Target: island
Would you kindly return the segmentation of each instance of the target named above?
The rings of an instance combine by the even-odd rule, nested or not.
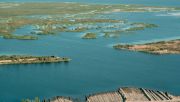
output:
[[[156,42],[143,44],[134,44],[136,45],[128,44],[118,44],[113,46],[113,48],[118,49],[123,49],[121,50],[125,49],[133,51],[138,51],[147,53],[156,54],[180,54],[180,39],[176,39],[178,40],[163,41]]]
[[[96,39],[97,37],[95,33],[87,33],[81,37],[84,39]]]
[[[19,36],[11,34],[6,34],[2,37],[5,39],[11,39],[24,40],[37,40],[38,38],[39,37],[29,35],[25,35]],[[0,33],[0,35],[1,35],[1,34]]]
[[[7,64],[25,64],[40,63],[48,63],[63,62],[68,62],[72,59],[66,58],[68,57],[64,57],[48,56],[33,56],[17,55],[13,55],[9,56],[4,55],[0,56],[0,65]]]

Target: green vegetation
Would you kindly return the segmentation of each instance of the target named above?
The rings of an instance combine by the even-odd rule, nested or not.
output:
[[[37,37],[28,35],[16,36],[18,35],[8,34],[4,34],[3,37],[5,39],[12,39],[25,40],[37,40],[39,38]]]
[[[133,23],[129,25],[134,26],[127,29],[124,30],[126,31],[131,31],[144,30],[146,28],[154,28],[159,26],[155,24],[141,23]]]
[[[98,36],[94,33],[87,33],[81,37],[84,39],[96,39],[97,37]]]
[[[0,36],[3,36],[3,38],[8,39],[31,40],[36,40],[38,37],[33,35],[37,35],[50,35],[55,34],[61,32],[84,32],[90,30],[95,30],[98,32],[97,33],[102,31],[106,34],[103,35],[106,37],[119,36],[119,33],[124,32],[140,30],[144,30],[146,28],[151,28],[156,27],[158,26],[153,24],[139,23],[134,23],[130,24],[131,27],[122,31],[120,24],[126,24],[128,25],[129,23],[124,21],[124,20],[115,19],[111,19],[104,17],[100,18],[97,16],[103,16],[101,15],[105,13],[120,12],[154,12],[167,11],[180,10],[179,8],[169,7],[146,6],[142,5],[126,5],[122,4],[112,5],[87,4],[75,3],[14,3],[16,4],[8,3],[0,3],[1,7],[0,8]],[[27,25],[31,25],[35,28],[30,32],[26,32],[28,33],[26,34],[31,33],[32,35],[28,35],[18,36],[13,34],[14,31],[20,28],[20,29]],[[104,30],[108,28],[109,29],[113,29],[114,31],[104,31]],[[10,6],[7,8],[3,8],[3,6]],[[113,25],[109,27],[106,26],[109,25]]]
[[[143,30],[146,28],[144,27],[131,27],[125,30],[126,31],[132,31]]]
[[[113,12],[153,12],[166,11],[179,10],[179,8],[169,7],[161,7],[153,6],[135,5],[126,5],[122,4],[110,5],[90,4],[74,3],[16,3],[17,6],[13,6],[12,3],[0,3],[2,5],[1,8],[0,14],[4,16],[11,15],[15,16],[24,15],[53,15],[58,14],[62,15],[69,14],[74,17],[73,14],[78,14],[83,15],[80,13],[87,13],[88,15],[92,15],[96,13]],[[3,4],[7,6],[8,4],[9,8],[8,9],[4,8],[3,9]],[[25,8],[27,9],[24,9]]]
[[[130,25],[135,26],[147,28],[154,28],[159,26],[155,24],[142,23],[133,23]]]
[[[132,32],[140,30],[144,30],[148,28],[154,28],[159,26],[155,24],[143,23],[131,23],[129,24],[130,25],[126,24],[130,27],[126,28],[122,28],[124,27],[118,28],[117,29],[115,25],[115,27],[111,27],[116,30],[103,31],[102,33],[104,33],[104,37],[108,38],[111,37],[119,37],[121,33],[122,34],[130,32]]]
[[[35,97],[36,98],[32,100],[30,99],[22,99],[21,102],[41,102],[40,99],[41,98]]]
[[[61,62],[70,62],[68,61],[72,60],[66,57],[62,57],[48,56],[31,56],[17,55],[13,55],[9,56],[3,55],[5,56],[0,56],[0,64],[21,64],[36,63],[46,63]]]
[[[118,45],[114,45],[113,48],[118,49],[128,49],[128,48],[133,46],[134,45],[130,45],[126,44],[128,45],[116,44]]]
[[[102,32],[105,34],[103,36],[106,38],[115,37],[119,37],[121,33],[125,32],[121,30],[114,30],[112,31],[108,31]]]
[[[33,35],[37,34],[35,35],[50,35],[55,34],[59,32],[82,32],[91,29],[98,29],[102,27],[95,27],[96,23],[117,23],[122,22],[122,20],[118,20],[104,19],[72,19],[74,20],[66,19],[62,19],[58,20],[54,19],[50,20],[45,20],[37,18],[35,19],[29,19],[22,17],[21,19],[19,18],[14,17],[10,19],[12,20],[7,22],[10,22],[8,23],[6,22],[1,24],[0,27],[0,36],[4,36],[2,37],[6,39],[11,39],[28,40],[36,40],[38,37]],[[34,34],[32,35],[27,35],[19,36],[12,34],[15,30],[21,27],[25,26],[26,25],[32,25],[35,29],[29,34]],[[28,33],[30,32],[26,32]]]

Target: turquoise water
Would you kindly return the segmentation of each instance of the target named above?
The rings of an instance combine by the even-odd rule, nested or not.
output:
[[[0,39],[0,54],[20,54],[45,55],[66,56],[72,58],[72,62],[68,63],[38,64],[20,65],[0,65],[0,102],[19,102],[23,98],[33,98],[37,96],[41,98],[47,98],[58,95],[71,96],[77,98],[81,98],[92,93],[113,90],[117,89],[119,87],[128,86],[150,88],[164,91],[168,91],[173,94],[180,95],[180,83],[179,79],[180,65],[180,55],[160,55],[160,56],[135,52],[114,50],[111,45],[118,43],[139,43],[164,40],[180,38],[179,28],[180,30],[180,17],[177,12],[161,12],[157,13],[116,13],[103,15],[109,18],[127,19],[131,22],[138,22],[153,23],[159,25],[159,28],[148,29],[128,34],[123,34],[118,38],[111,38],[107,39],[100,36],[95,40],[85,40],[80,38],[82,34],[76,33],[61,33],[54,36],[43,36],[38,40],[33,41],[11,40]],[[177,6],[180,2],[177,0],[152,0],[151,5]],[[135,3],[148,4],[151,1],[141,0],[120,1],[118,0],[106,0],[102,2],[102,0],[96,3]],[[16,31],[16,34],[24,34],[22,29]],[[98,0],[91,0],[92,4]],[[27,26],[23,30],[30,30]],[[17,0],[15,1],[25,2],[21,0]],[[80,2],[85,2],[87,1],[81,0]],[[170,13],[176,14],[174,16]],[[161,2],[158,5],[157,2]]]

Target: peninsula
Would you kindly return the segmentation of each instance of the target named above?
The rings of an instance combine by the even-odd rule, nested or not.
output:
[[[4,56],[0,56],[0,65],[5,64],[25,64],[40,63],[47,63],[62,62],[68,62],[71,60],[68,58],[64,57],[48,56],[29,56],[17,55],[13,55],[9,56],[3,55]]]
[[[138,51],[147,53],[156,54],[180,54],[180,39],[176,40],[166,41],[164,41],[149,43],[143,44],[139,44],[133,45],[127,44],[123,45],[125,44],[118,44],[114,46],[112,46],[116,49],[125,49],[133,51]]]

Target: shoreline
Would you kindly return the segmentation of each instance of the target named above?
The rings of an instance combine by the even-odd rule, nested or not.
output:
[[[167,54],[180,54],[180,39],[175,40],[165,41],[154,42],[142,44],[117,44],[113,46],[114,49],[125,50],[135,51],[147,53],[154,54],[160,54],[158,55]]]
[[[86,100],[82,100],[78,98],[74,98],[66,96],[56,96],[48,99],[44,99],[41,101],[36,97],[35,99],[40,101],[37,102],[180,102],[180,96],[176,96],[171,94],[170,93],[157,90],[147,89],[143,88],[127,87],[118,88],[118,89],[114,91],[103,92],[92,94],[89,95],[84,97],[85,99]],[[26,102],[26,99],[24,99],[22,100]],[[27,100],[29,100],[28,98]]]

